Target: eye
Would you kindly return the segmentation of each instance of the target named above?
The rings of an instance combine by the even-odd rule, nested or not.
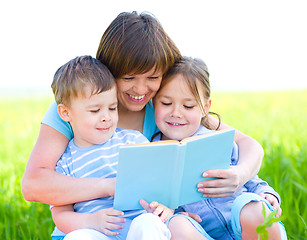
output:
[[[162,105],[169,106],[173,103],[170,102],[161,102]]]
[[[134,79],[134,77],[123,77],[122,79],[125,81],[130,81]]]
[[[117,109],[117,107],[110,107],[109,110],[112,111],[116,111]]]
[[[152,76],[147,79],[154,81],[155,80],[157,80],[161,77],[157,76]]]
[[[184,105],[184,108],[188,109],[192,109],[196,106],[192,105]]]
[[[94,109],[92,110],[88,110],[92,113],[97,113],[101,110],[99,109]]]

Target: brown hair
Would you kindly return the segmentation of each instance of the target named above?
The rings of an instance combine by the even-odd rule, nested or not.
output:
[[[182,75],[186,81],[191,91],[195,97],[198,104],[204,116],[202,119],[201,124],[206,127],[210,129],[212,128],[209,123],[208,119],[203,106],[200,92],[201,90],[206,101],[210,98],[210,89],[209,74],[207,65],[201,60],[196,58],[195,59],[188,57],[183,57],[181,61],[177,62],[166,74],[162,82],[160,89],[161,90],[166,83],[173,77],[178,74]],[[220,127],[221,118],[219,114],[213,112],[209,112],[209,114],[213,114],[218,117],[219,123],[216,129]]]
[[[85,94],[84,87],[89,84],[92,88],[91,94],[97,94],[111,89],[115,84],[114,78],[109,70],[98,60],[89,56],[82,56],[80,57],[76,57],[60,67],[56,72],[54,76],[53,81],[51,85],[57,104],[63,103],[61,104],[69,105],[72,97],[77,97],[80,93],[83,97]]]
[[[179,61],[182,57],[180,52],[174,43],[166,33],[157,19],[152,14],[146,13],[139,14],[135,11],[130,13],[126,12],[120,13],[111,23],[102,36],[97,52],[96,57],[110,69],[110,70],[116,79],[126,74],[139,74],[147,72],[153,68],[156,70],[161,70],[163,74],[177,61]]]

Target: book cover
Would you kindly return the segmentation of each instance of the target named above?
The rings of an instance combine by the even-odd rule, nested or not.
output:
[[[127,210],[142,209],[139,200],[143,199],[148,202],[156,201],[172,209],[174,209],[181,205],[187,204],[205,199],[197,190],[197,183],[207,179],[202,177],[203,171],[214,169],[227,169],[230,165],[234,136],[234,130],[222,130],[207,134],[188,138],[181,141],[170,140],[144,144],[126,145],[120,147],[117,177],[114,201],[114,208],[120,210]]]

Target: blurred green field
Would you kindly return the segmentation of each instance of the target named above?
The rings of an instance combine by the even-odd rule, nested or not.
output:
[[[212,96],[212,110],[220,114],[224,122],[240,130],[258,140],[264,148],[265,154],[259,175],[281,194],[283,214],[286,218],[284,222],[289,239],[302,240],[307,238],[307,209],[305,205],[307,197],[307,179],[306,175],[307,163],[307,129],[306,125],[307,119],[307,90],[302,91],[269,92],[229,93],[217,93]],[[49,206],[39,203],[29,203],[23,199],[20,188],[21,181],[27,160],[37,137],[40,125],[40,121],[43,114],[52,101],[52,96],[48,97],[0,97],[0,212],[0,236],[4,239],[49,239],[53,228],[53,224],[49,210]]]

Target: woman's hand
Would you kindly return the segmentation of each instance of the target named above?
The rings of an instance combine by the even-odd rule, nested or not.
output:
[[[243,175],[237,166],[232,166],[228,169],[209,170],[203,173],[203,177],[211,179],[205,181],[199,182],[197,185],[199,192],[203,193],[203,197],[225,197],[233,195],[238,189],[242,187],[245,183]]]
[[[275,209],[277,209],[276,217],[280,217],[282,213],[282,209],[281,209],[277,198],[273,195],[269,193],[260,193],[259,195],[268,201],[274,208]]]
[[[149,204],[144,200],[142,198],[140,201],[141,206],[147,211],[147,212],[152,213],[155,215],[159,216],[162,221],[162,222],[166,222],[174,213],[174,210],[167,207],[163,205],[158,203],[159,202],[154,201]]]

